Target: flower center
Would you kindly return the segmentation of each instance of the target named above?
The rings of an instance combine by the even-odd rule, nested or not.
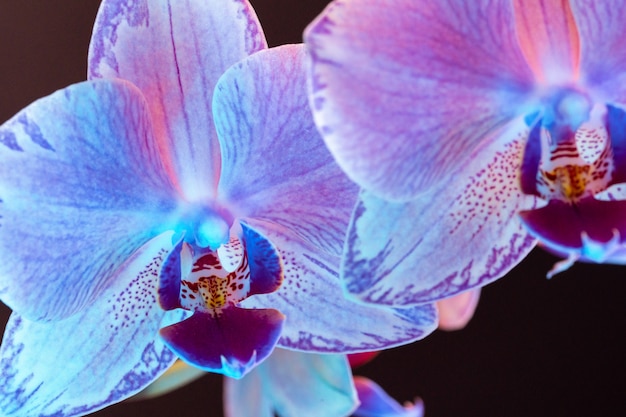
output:
[[[184,245],[181,254],[181,267],[182,277],[180,291],[180,300],[182,308],[193,311],[200,311],[219,316],[222,308],[226,306],[235,304],[246,298],[250,289],[250,270],[246,253],[237,237],[232,237],[228,243],[220,246],[217,250],[213,250],[192,245]]]
[[[560,200],[574,205],[580,200],[606,190],[611,183],[613,168],[613,154],[606,126],[606,106],[600,105],[592,106],[588,97],[578,91],[566,90],[558,93],[545,106],[542,119],[537,121],[530,134],[525,159],[537,158],[534,183],[531,192],[547,200]],[[533,146],[536,151],[533,156]]]

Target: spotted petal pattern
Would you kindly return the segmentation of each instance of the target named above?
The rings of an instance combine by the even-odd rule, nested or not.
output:
[[[162,157],[170,177],[177,182],[182,194],[190,201],[203,201],[214,196],[220,170],[220,153],[213,123],[211,100],[215,84],[223,72],[231,65],[252,53],[265,48],[266,43],[256,15],[246,0],[221,0],[217,8],[213,2],[194,0],[104,0],[101,5],[95,24],[89,52],[89,78],[122,78],[130,81],[139,87],[148,101]]]
[[[523,227],[517,216],[521,209],[534,207],[534,197],[523,195],[519,189],[519,174],[524,143],[528,130],[524,122],[519,119],[485,147],[472,154],[470,163],[465,165],[454,180],[407,203],[394,203],[382,200],[367,192],[363,192],[356,207],[348,236],[342,270],[342,275],[347,291],[360,300],[371,303],[399,306],[405,306],[438,300],[493,281],[505,274],[522,259],[534,247],[535,241]]]
[[[344,297],[338,275],[339,258],[331,255],[325,255],[304,242],[291,232],[268,223],[255,222],[252,227],[263,232],[279,249],[284,267],[285,278],[281,287],[274,293],[250,297],[242,302],[242,307],[255,308],[264,308],[271,307],[279,310],[287,317],[279,346],[297,350],[331,353],[346,353],[377,350],[411,342],[425,337],[437,327],[437,315],[435,307],[429,304],[398,310],[372,307],[350,301]]]
[[[164,173],[143,98],[134,86],[118,81],[95,81],[74,85],[35,102],[0,127],[0,295],[3,301],[22,316],[31,319],[57,319],[69,316],[87,306],[109,286],[117,268],[140,246],[158,233],[176,203],[173,187]]]
[[[339,163],[353,180],[376,195],[393,200],[410,199],[451,177],[457,166],[465,164],[489,132],[515,117],[526,104],[526,95],[535,81],[520,49],[514,29],[513,3],[506,0],[337,0],[307,28],[304,39],[311,52],[310,96],[316,122],[326,142]]]
[[[128,397],[144,388],[168,368],[177,358],[156,336],[165,314],[156,302],[157,273],[171,246],[171,233],[166,233],[149,242],[139,250],[120,268],[119,277],[91,306],[64,320],[47,323],[30,321],[16,313],[12,313],[0,350],[0,373],[3,379],[0,385],[0,415],[8,417],[43,416],[69,417],[87,414]],[[172,319],[181,320],[180,313],[174,313]]]

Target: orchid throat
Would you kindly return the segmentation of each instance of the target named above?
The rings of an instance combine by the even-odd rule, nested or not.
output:
[[[283,279],[282,261],[276,248],[264,237],[244,223],[237,223],[235,228],[228,220],[214,212],[204,215],[197,211],[191,211],[185,226],[174,235],[177,241],[160,270],[158,292],[160,305],[165,310],[183,309],[191,312],[191,317],[163,328],[159,332],[167,346],[186,362],[206,371],[222,373],[231,377],[240,378],[269,355],[280,337],[285,316],[275,309],[246,309],[239,306],[240,302],[252,295],[269,293],[279,289]]]
[[[603,105],[593,105],[588,96],[575,90],[559,91],[546,107],[542,116],[535,124],[530,133],[529,146],[535,146],[538,141],[540,150],[534,181],[535,187],[525,191],[539,196],[546,200],[560,200],[569,204],[575,204],[582,199],[593,196],[607,189],[611,182],[613,170],[613,153],[606,126],[607,107]],[[537,157],[527,152],[526,158]],[[530,178],[527,184],[534,182]]]
[[[573,88],[563,88],[550,96],[540,112],[526,118],[530,131],[524,154],[521,171],[521,188],[524,193],[537,196],[546,201],[548,205],[519,213],[523,222],[531,234],[539,240],[539,244],[548,250],[567,259],[556,266],[547,276],[553,275],[568,268],[576,261],[625,263],[626,259],[622,249],[625,243],[622,237],[626,237],[626,222],[621,214],[626,208],[626,200],[614,195],[612,186],[626,181],[626,111],[613,105],[594,103],[587,94]]]

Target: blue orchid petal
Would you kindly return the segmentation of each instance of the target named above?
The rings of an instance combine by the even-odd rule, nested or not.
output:
[[[351,371],[345,356],[339,355],[324,355],[310,354],[282,349],[275,349],[271,356],[262,364],[241,380],[226,379],[224,402],[226,417],[272,417],[275,413],[281,417],[317,417],[321,415],[334,416],[347,416],[356,408],[357,402]]]
[[[140,391],[169,367],[177,357],[156,337],[165,313],[157,304],[157,273],[171,246],[171,233],[164,233],[146,244],[124,264],[114,282],[90,307],[64,320],[47,323],[30,321],[15,313],[10,318],[0,350],[0,373],[3,379],[0,385],[0,416],[44,416],[65,417],[83,415],[124,399]]]
[[[219,77],[229,66],[252,53],[266,47],[264,36],[254,11],[246,0],[203,1],[199,0],[177,1],[160,0],[147,2],[143,1],[105,0],[101,5],[95,24],[89,52],[89,78],[121,78],[133,82],[144,93],[150,107],[157,137],[168,173],[178,184],[183,195],[190,201],[201,201],[214,196],[220,169],[220,153],[212,118],[211,102],[212,92]]]
[[[351,210],[359,190],[339,169],[315,128],[307,100],[305,74],[303,64],[305,53],[303,45],[287,45],[258,53],[241,62],[226,72],[217,85],[214,98],[214,113],[222,150],[222,175],[220,179],[219,194],[238,208],[240,217],[266,220],[288,227],[322,249],[340,255]]]
[[[429,304],[406,309],[390,309],[376,308],[353,302],[344,297],[338,275],[339,257],[324,254],[286,229],[281,229],[276,225],[257,221],[251,225],[261,232],[278,247],[283,261],[285,277],[282,286],[274,293],[250,297],[241,303],[242,307],[261,308],[271,307],[278,309],[287,317],[278,346],[304,351],[334,353],[350,353],[364,351],[378,350],[411,342],[425,337],[437,327],[437,315],[436,308]]]
[[[165,175],[152,134],[150,118],[141,95],[131,84],[117,81],[97,81],[78,84],[57,92],[30,105],[0,128],[0,298],[21,315],[32,320],[64,318],[86,306],[111,284],[111,277],[119,266],[140,246],[158,233],[164,219],[176,203],[175,191]]]
[[[402,406],[385,392],[378,384],[366,378],[358,376],[354,378],[354,383],[357,391],[360,404],[358,408],[354,413],[354,417],[422,417],[424,413],[423,403],[418,399],[414,404],[412,403]]]
[[[517,215],[520,210],[534,207],[535,197],[522,194],[519,183],[523,149],[528,130],[523,121],[518,120],[488,146],[471,155],[470,161],[454,180],[407,203],[394,203],[383,200],[367,192],[363,192],[355,210],[346,245],[346,251],[342,266],[342,274],[347,291],[357,299],[370,303],[398,306],[404,306],[438,300],[493,281],[505,274],[527,255],[536,242],[523,227]]]
[[[361,186],[384,198],[395,200],[407,200],[450,178],[457,167],[468,162],[470,156],[489,132],[515,117],[526,105],[527,94],[534,84],[534,78],[519,47],[514,24],[515,17],[512,2],[505,0],[455,1],[423,0],[360,0],[334,1],[305,31],[305,41],[311,52],[310,98],[316,122],[326,142],[342,168]]]
[[[266,391],[265,385],[268,384],[259,370],[269,358],[264,363],[255,368],[244,377],[240,379],[228,378],[224,379],[223,405],[225,417],[275,417],[274,409],[271,396]]]
[[[626,102],[626,50],[622,47],[625,34],[624,22],[626,18],[626,11],[622,0],[615,0],[595,1],[589,0],[569,0],[576,21],[580,39],[581,56],[580,71],[584,83],[600,92],[604,101],[609,102]]]

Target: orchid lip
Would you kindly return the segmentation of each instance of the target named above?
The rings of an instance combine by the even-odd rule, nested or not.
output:
[[[277,309],[246,309],[238,307],[241,301],[253,294],[272,292],[280,286],[283,277],[281,260],[277,251],[265,238],[245,225],[241,225],[241,237],[231,236],[228,242],[214,249],[189,243],[183,238],[179,240],[164,262],[159,275],[159,302],[164,310],[181,308],[192,313],[186,320],[161,328],[160,334],[166,344],[182,359],[202,369],[239,378],[270,354],[281,333],[284,317]]]

